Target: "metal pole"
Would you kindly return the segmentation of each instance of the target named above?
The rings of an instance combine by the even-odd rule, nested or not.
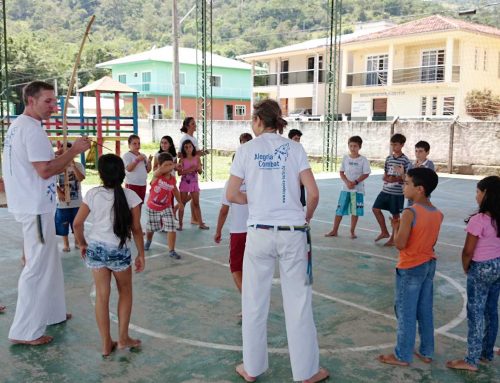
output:
[[[173,9],[172,16],[173,49],[173,70],[172,74],[173,92],[173,120],[179,120],[181,115],[181,106],[180,108],[181,100],[180,88],[179,57],[179,36],[178,29],[179,25],[178,21],[177,4],[177,0],[172,0],[172,5]]]

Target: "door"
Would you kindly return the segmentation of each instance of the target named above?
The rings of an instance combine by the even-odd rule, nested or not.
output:
[[[233,120],[233,105],[225,105],[225,120]]]
[[[373,115],[372,119],[375,121],[380,120],[385,120],[387,115],[387,98],[383,98],[381,99],[373,99]]]

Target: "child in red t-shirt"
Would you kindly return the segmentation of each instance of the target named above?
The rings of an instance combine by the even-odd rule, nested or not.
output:
[[[175,167],[172,156],[166,152],[158,154],[158,160],[159,166],[153,174],[149,196],[146,205],[147,223],[146,228],[147,234],[146,241],[144,246],[145,250],[149,250],[154,233],[158,231],[167,232],[167,239],[169,251],[169,256],[175,259],[181,259],[180,255],[175,251],[176,231],[172,202],[173,202],[172,195],[176,198],[180,213],[184,209],[176,183],[175,177],[171,175]]]

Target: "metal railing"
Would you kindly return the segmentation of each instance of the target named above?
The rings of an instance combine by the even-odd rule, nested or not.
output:
[[[363,86],[383,86],[387,85],[387,79],[388,71],[372,71],[370,72],[351,73],[347,74],[347,80],[346,87]]]
[[[305,84],[314,82],[314,70],[308,70],[304,71],[286,72],[279,73],[280,85],[286,85]],[[254,87],[265,86],[277,86],[278,73],[269,73],[271,74],[257,75],[254,76]],[[318,82],[323,84],[325,76],[325,70],[318,71]]]

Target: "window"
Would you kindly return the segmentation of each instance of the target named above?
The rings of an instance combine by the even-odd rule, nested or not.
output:
[[[213,87],[221,87],[221,77],[219,76],[211,76],[210,85]]]
[[[421,73],[421,82],[440,82],[444,81],[444,68],[445,52],[442,48],[441,50],[430,50],[422,52]]]
[[[118,77],[118,81],[121,83],[126,84],[126,74],[119,74]]]
[[[244,105],[236,105],[235,108],[235,114],[238,116],[245,116],[246,114],[246,106]]]
[[[136,72],[134,72],[134,77],[137,78],[138,77],[138,73]]]
[[[435,97],[432,97],[432,113],[430,114],[435,115],[437,114],[437,97],[433,96]]]
[[[421,97],[421,115],[424,116],[427,114],[427,97],[425,96],[423,97]]]
[[[451,96],[449,97],[444,97],[443,102],[443,115],[454,115],[454,111],[455,97]]]
[[[289,62],[288,60],[284,60],[282,61],[281,62],[280,79],[280,83],[284,85],[290,84],[289,83]]]
[[[183,73],[179,73],[179,84],[181,85],[185,85],[185,78],[186,76],[185,75],[187,74]]]
[[[308,57],[307,60],[307,82],[310,83],[314,82],[314,74],[316,57],[312,57]],[[322,82],[323,80],[322,72],[323,62],[323,56],[319,55],[321,56],[318,56],[318,82]]]
[[[487,71],[487,51],[488,50],[484,49],[483,56],[483,71]]]
[[[142,72],[142,91],[150,91],[151,76],[151,72]]]
[[[387,83],[388,54],[383,55],[367,56],[367,62],[366,85],[377,86],[382,85],[386,85]]]

